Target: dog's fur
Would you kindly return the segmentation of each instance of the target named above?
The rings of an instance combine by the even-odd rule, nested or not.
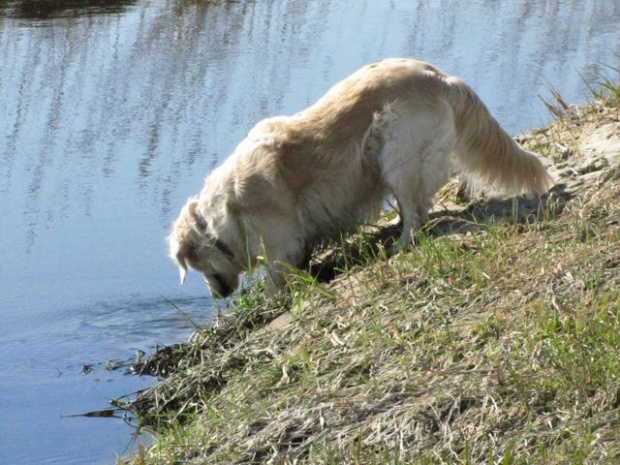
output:
[[[364,67],[336,85],[311,107],[290,117],[275,117],[259,122],[224,163],[212,172],[199,196],[190,198],[182,210],[169,237],[170,255],[179,266],[183,282],[188,265],[204,274],[215,296],[225,297],[237,289],[240,273],[257,264],[264,255],[272,285],[276,288],[284,286],[286,270],[299,265],[311,245],[378,216],[386,196],[392,194],[399,204],[403,230],[395,248],[401,248],[411,243],[413,232],[427,220],[432,197],[449,180],[450,154],[454,152],[457,165],[466,175],[510,193],[530,192],[539,195],[545,193],[553,182],[537,156],[520,148],[491,115],[472,89],[456,77],[449,76],[428,63],[409,59],[388,59]]]

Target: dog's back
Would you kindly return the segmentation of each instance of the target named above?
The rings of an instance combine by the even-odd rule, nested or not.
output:
[[[277,160],[278,171],[294,191],[298,200],[303,224],[309,234],[322,237],[353,227],[363,221],[373,219],[381,210],[382,202],[389,189],[382,174],[379,157],[384,142],[378,122],[395,105],[404,102],[420,114],[427,115],[430,109],[438,108],[444,85],[441,71],[423,62],[394,59],[367,66],[337,84],[311,107],[288,118],[277,118],[259,123],[255,136],[269,134],[270,145],[278,148],[273,152]]]
[[[471,177],[510,193],[531,192],[541,195],[550,187],[551,180],[541,162],[533,155],[520,148],[491,115],[472,89],[459,79],[449,76],[431,64],[411,59],[390,59],[364,67],[334,86],[314,105],[287,120],[288,140],[298,140],[289,150],[281,150],[282,166],[293,165],[290,172],[302,173],[309,189],[300,198],[306,201],[309,221],[319,233],[348,226],[373,217],[380,211],[380,200],[387,191],[396,195],[403,214],[412,217],[404,222],[413,230],[424,222],[434,193],[448,180],[450,152],[455,152],[458,166]],[[411,238],[402,236],[399,246],[403,245]]]
[[[500,189],[512,192],[530,191],[541,195],[550,187],[550,178],[536,157],[520,148],[491,115],[484,104],[470,87],[458,78],[450,76],[429,63],[410,59],[388,59],[364,67],[333,87],[314,105],[297,115],[296,125],[311,128],[310,132],[321,137],[323,147],[342,147],[343,142],[357,143],[365,138],[375,119],[395,104],[405,104],[409,116],[416,114],[429,117],[436,117],[436,111],[443,102],[448,102],[452,110],[457,140],[454,148],[457,153],[461,167],[465,170]]]

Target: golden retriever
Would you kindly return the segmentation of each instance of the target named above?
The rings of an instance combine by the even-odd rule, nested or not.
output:
[[[268,278],[273,289],[283,288],[290,267],[299,266],[309,247],[318,242],[379,216],[385,197],[392,194],[398,203],[403,229],[395,249],[405,248],[412,240],[412,235],[427,219],[433,196],[448,180],[453,152],[457,168],[468,176],[510,193],[530,192],[541,196],[553,182],[536,155],[524,150],[503,130],[471,88],[458,78],[447,75],[431,64],[411,59],[388,59],[364,67],[334,86],[312,106],[292,116],[280,116],[260,121],[226,160],[209,175],[200,194],[187,200],[168,238],[171,257],[179,267],[183,283],[189,266],[203,273],[215,297],[226,297],[238,287],[239,275],[264,260],[267,264]]]

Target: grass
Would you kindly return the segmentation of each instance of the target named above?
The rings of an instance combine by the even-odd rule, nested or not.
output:
[[[605,91],[584,108],[563,105],[556,122],[520,140],[552,161],[558,183],[542,205],[522,199],[478,199],[464,204],[456,200],[457,183],[451,183],[440,194],[431,220],[409,251],[388,257],[382,245],[397,234],[394,227],[369,227],[318,255],[309,272],[298,272],[287,301],[268,301],[257,285],[238,295],[213,324],[196,333],[190,342],[155,354],[141,365],[162,378],[160,385],[116,402],[137,415],[141,428],[156,432],[154,446],[141,448],[127,461],[134,464],[226,463],[425,464],[601,464],[620,463],[620,177],[617,166],[582,150],[584,142],[597,130],[618,123],[618,89],[609,83]]]

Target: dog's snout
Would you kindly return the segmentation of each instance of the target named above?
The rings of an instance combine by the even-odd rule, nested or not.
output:
[[[234,282],[229,282],[223,275],[215,274],[206,276],[206,280],[214,296],[218,298],[225,298],[231,295],[235,290],[237,286],[235,278]]]

